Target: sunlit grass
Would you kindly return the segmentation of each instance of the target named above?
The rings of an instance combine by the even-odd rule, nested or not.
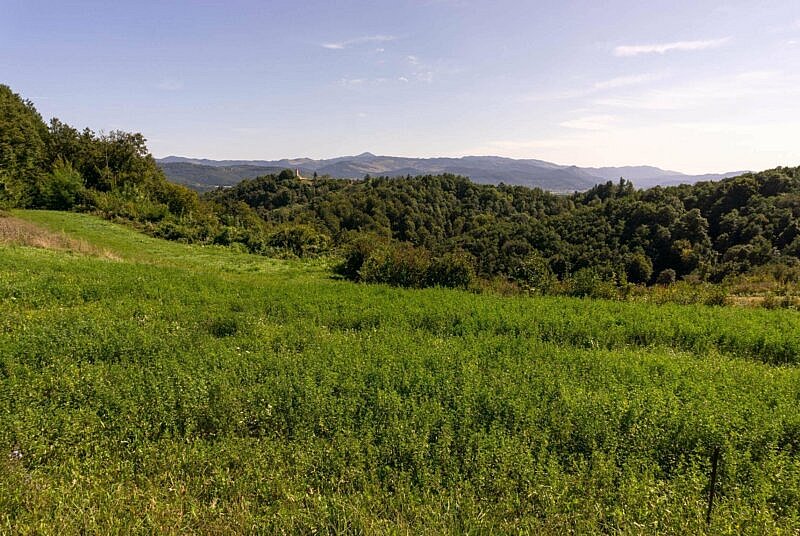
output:
[[[800,525],[800,376],[798,369],[800,322],[794,312],[550,298],[505,298],[438,289],[414,291],[331,280],[323,263],[275,260],[213,247],[190,246],[153,239],[90,216],[50,212],[17,212],[15,216],[118,256],[119,261],[19,245],[0,246],[0,532],[17,533],[489,533],[796,533]],[[723,449],[721,480],[711,526],[704,524],[710,453],[715,445]]]

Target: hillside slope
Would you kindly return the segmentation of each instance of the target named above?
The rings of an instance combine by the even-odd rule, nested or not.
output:
[[[411,533],[504,532],[569,533],[638,532],[649,526],[657,533],[795,533],[800,527],[800,472],[795,455],[800,436],[800,372],[794,365],[777,367],[764,362],[798,363],[800,320],[794,312],[623,303],[559,298],[511,299],[438,289],[412,291],[334,281],[320,264],[270,260],[225,249],[159,241],[85,214],[17,211],[14,217],[114,254],[114,258],[14,244],[0,246],[0,532],[55,534],[100,533],[245,533],[253,529],[278,533]],[[705,523],[709,452],[721,446],[724,471],[711,525]]]
[[[200,192],[208,191],[218,187],[232,186],[243,180],[269,174],[279,173],[284,168],[272,166],[240,165],[230,166],[210,166],[185,162],[174,162],[170,163],[158,163],[168,179],[174,183],[186,186]]]
[[[589,270],[609,280],[623,273],[629,282],[652,284],[667,269],[673,278],[693,275],[700,279],[717,281],[768,266],[783,265],[784,280],[797,264],[800,247],[800,168],[778,168],[725,180],[637,191],[629,181],[608,182],[581,193],[566,196],[520,187],[478,185],[462,177],[448,175],[390,179],[382,178],[354,181],[323,179],[311,182],[296,180],[291,173],[245,181],[231,188],[208,193],[204,198],[228,207],[243,202],[272,224],[291,222],[312,224],[340,243],[346,243],[356,233],[371,233],[420,246],[440,257],[447,253],[469,253],[480,276],[490,277],[501,274],[511,278],[526,272],[525,263],[543,261],[541,272],[550,271],[562,280],[573,278],[581,270]],[[791,279],[800,280],[800,270]]]

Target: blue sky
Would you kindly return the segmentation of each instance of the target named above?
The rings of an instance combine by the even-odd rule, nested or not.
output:
[[[103,130],[120,129],[144,133],[155,156],[173,154],[224,159],[266,159],[304,156],[327,157],[364,152],[410,156],[452,156],[490,154],[588,166],[650,164],[690,173],[800,165],[800,3],[796,0],[755,1],[651,0],[532,2],[450,0],[302,2],[298,1],[140,2],[0,0],[0,81],[33,101],[46,119],[55,116],[75,126]]]

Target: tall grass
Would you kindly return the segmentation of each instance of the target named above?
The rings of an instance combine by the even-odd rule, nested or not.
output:
[[[19,533],[508,533],[796,533],[800,525],[800,374],[797,370],[799,321],[791,311],[628,303],[567,298],[506,298],[435,289],[416,291],[333,281],[320,266],[263,259],[217,249],[158,242],[87,216],[18,213],[103,248],[112,246],[122,262],[16,246],[0,247],[0,532]],[[716,445],[722,448],[721,481],[711,525],[704,524],[710,453]]]
[[[0,244],[11,245],[17,245],[73,252],[86,255],[92,255],[116,259],[117,257],[110,252],[92,246],[84,240],[72,238],[63,233],[54,232],[28,221],[14,217],[6,213],[0,213]]]

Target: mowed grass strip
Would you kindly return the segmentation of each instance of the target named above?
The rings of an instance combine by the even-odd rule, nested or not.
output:
[[[558,298],[510,299],[435,289],[410,291],[332,281],[320,266],[258,258],[244,259],[259,270],[238,270],[239,253],[156,241],[85,215],[28,213],[102,248],[117,244],[121,262],[17,246],[0,247],[0,532],[21,533],[418,533],[511,532],[566,533],[795,533],[800,526],[800,372],[777,351],[793,352],[797,320],[791,311],[759,311],[698,306],[661,306]],[[711,452],[716,445],[722,448],[720,486],[711,526],[704,521]]]

